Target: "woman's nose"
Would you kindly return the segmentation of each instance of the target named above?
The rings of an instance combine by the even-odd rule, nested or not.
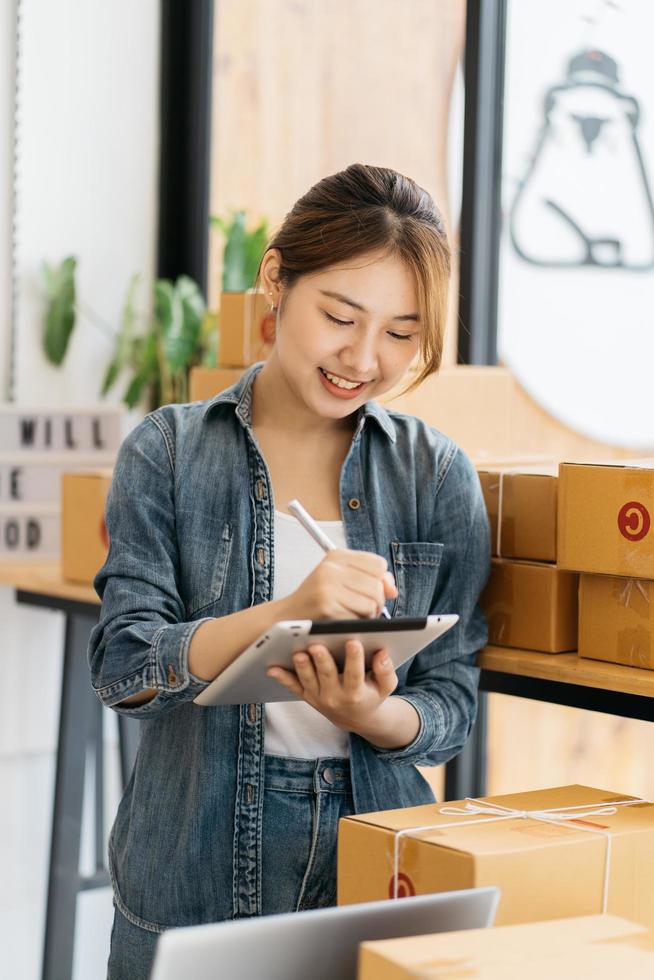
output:
[[[375,376],[377,365],[377,355],[374,343],[370,341],[361,340],[352,343],[342,350],[340,356],[340,363],[349,370],[348,376],[359,380],[370,380]]]

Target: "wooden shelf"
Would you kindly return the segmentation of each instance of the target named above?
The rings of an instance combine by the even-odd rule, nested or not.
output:
[[[477,664],[484,670],[501,673],[647,697],[654,697],[654,671],[580,658],[575,653],[547,654],[518,649],[490,646],[480,653]],[[68,582],[63,579],[59,561],[37,563],[19,562],[0,562],[0,584],[17,590],[97,605],[101,602],[92,587]]]
[[[478,665],[485,670],[586,687],[647,697],[654,697],[654,671],[582,658],[575,653],[547,654],[517,649],[489,646],[479,654]]]
[[[61,565],[59,561],[49,562],[8,562],[0,563],[0,586],[7,586],[22,591],[57,597],[74,601],[100,605],[100,601],[92,586],[88,586],[65,581],[62,576]]]

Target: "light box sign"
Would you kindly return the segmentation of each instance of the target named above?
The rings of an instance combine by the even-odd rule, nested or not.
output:
[[[61,503],[61,480],[64,472],[102,467],[111,468],[116,456],[112,453],[101,453],[91,454],[85,453],[52,454],[37,452],[32,454],[23,452],[19,454],[0,454],[0,503],[16,502],[31,503]]]
[[[36,558],[43,559],[55,559],[59,557],[61,536],[61,513],[59,505],[44,505],[37,507],[24,504],[0,505],[0,560]]]
[[[502,208],[498,308],[498,355],[535,400],[560,421],[585,436],[612,445],[642,449],[654,447],[654,413],[652,409],[652,367],[654,360],[654,67],[650,42],[654,32],[654,4],[645,0],[594,3],[589,0],[551,0],[547,3],[521,3],[509,0],[505,76]]]
[[[115,452],[119,447],[122,440],[122,422],[125,412],[119,407],[103,410],[49,410],[3,404],[0,408],[0,452],[71,452],[75,451],[86,452],[92,451]]]

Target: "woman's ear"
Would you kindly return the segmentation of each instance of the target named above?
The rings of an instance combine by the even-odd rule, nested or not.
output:
[[[280,303],[282,288],[280,283],[281,261],[281,252],[277,249],[271,247],[265,254],[261,264],[260,275],[260,282],[267,299],[273,307],[277,308]]]

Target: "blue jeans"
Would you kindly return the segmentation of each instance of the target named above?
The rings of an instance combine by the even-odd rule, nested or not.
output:
[[[348,759],[324,758],[308,760],[265,755],[262,849],[262,885],[259,914],[285,913],[334,905],[336,901],[336,845],[339,819],[354,812]],[[131,923],[116,908],[114,919],[108,968],[108,980],[148,980],[159,934],[145,930]]]

